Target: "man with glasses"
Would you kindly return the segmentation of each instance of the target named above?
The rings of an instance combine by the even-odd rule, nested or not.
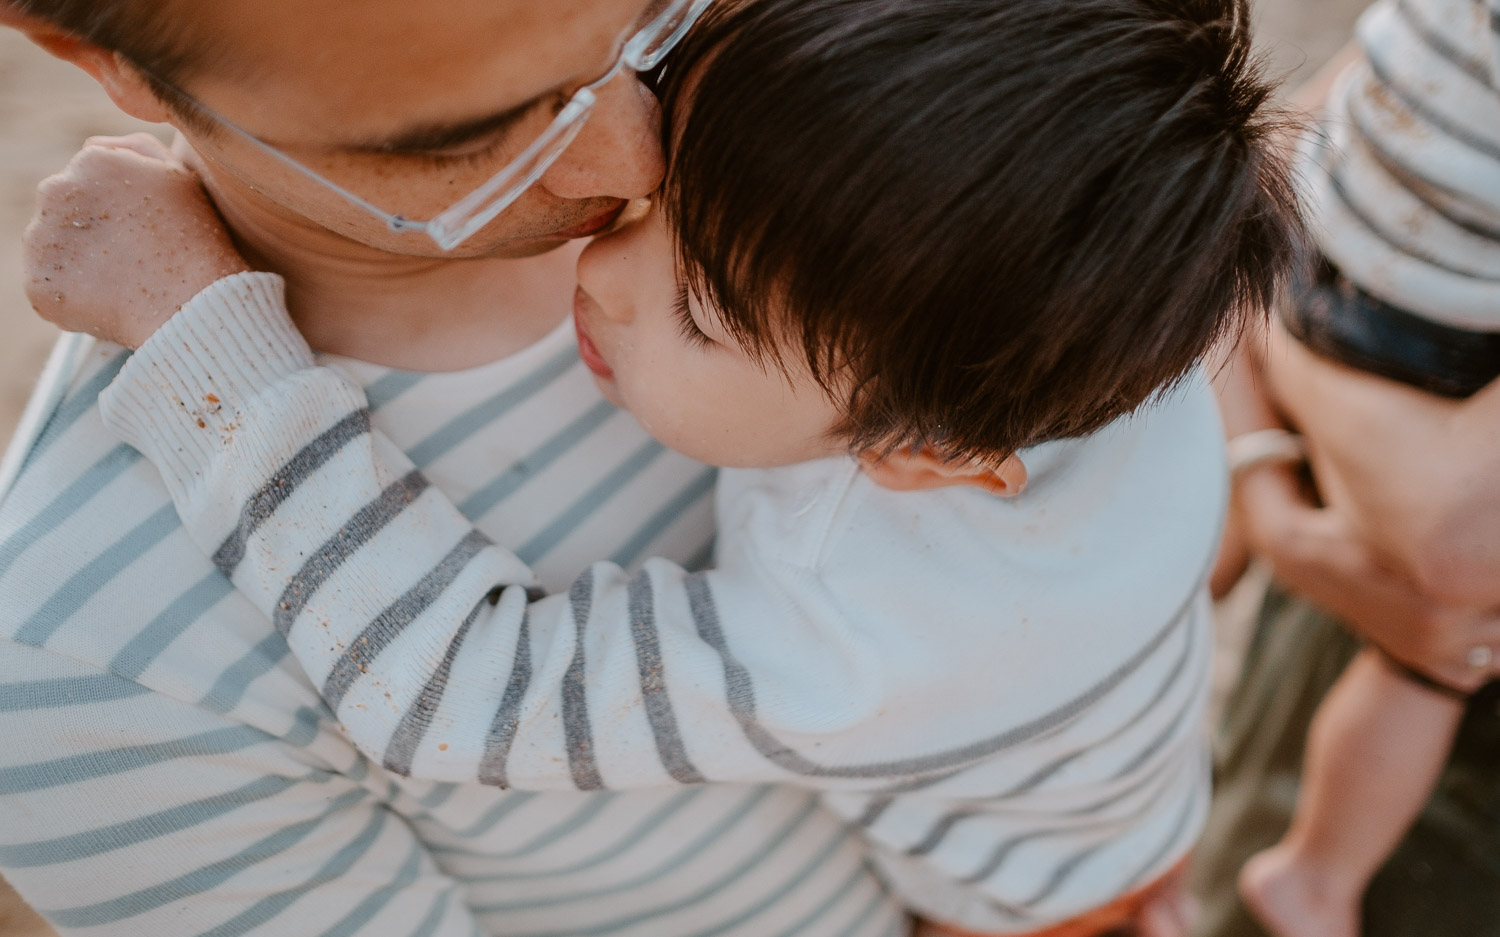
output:
[[[722,786],[604,794],[580,771],[578,793],[533,794],[407,781],[364,759],[346,742],[272,624],[241,600],[221,571],[234,565],[230,546],[210,565],[185,537],[156,471],[101,427],[94,400],[125,359],[119,349],[68,339],[60,344],[0,476],[0,873],[66,934],[648,935],[712,934],[877,937],[903,930],[906,920],[865,866],[857,839],[802,791]],[[243,255],[286,278],[288,304],[312,344],[366,386],[372,420],[485,529],[519,552],[554,589],[602,554],[627,564],[654,553],[692,564],[709,555],[712,473],[660,447],[602,400],[575,358],[569,325],[576,240],[609,227],[631,200],[652,193],[662,173],[656,101],[635,73],[654,66],[706,5],[706,0],[360,0],[0,0],[0,18],[94,75],[124,111],[180,128],[179,156],[203,179]],[[585,732],[608,733],[608,715],[587,710],[588,671],[581,667],[574,708]],[[80,258],[109,289],[110,257]],[[424,596],[414,593],[391,616],[416,615]],[[137,137],[100,145],[150,149]],[[270,498],[296,497],[292,478]]]

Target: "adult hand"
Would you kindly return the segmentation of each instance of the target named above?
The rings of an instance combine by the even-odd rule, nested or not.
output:
[[[1279,327],[1272,330],[1263,367],[1276,405],[1307,439],[1322,501],[1337,509],[1383,562],[1431,597],[1448,604],[1500,608],[1500,381],[1467,400],[1456,401],[1430,395],[1338,364],[1310,352]]]
[[[68,331],[84,332],[132,348],[138,347],[183,304],[219,278],[250,269],[234,247],[221,220],[196,177],[166,146],[145,133],[124,137],[91,138],[62,172],[41,182],[36,213],[24,236],[24,276],[27,295],[39,315]]]
[[[1236,485],[1235,496],[1251,549],[1269,560],[1280,583],[1338,617],[1397,660],[1455,689],[1471,691],[1500,674],[1500,659],[1476,667],[1470,657],[1475,648],[1500,649],[1500,615],[1494,610],[1438,602],[1385,565],[1339,509],[1320,506],[1296,472],[1286,466],[1268,465],[1247,472]]]

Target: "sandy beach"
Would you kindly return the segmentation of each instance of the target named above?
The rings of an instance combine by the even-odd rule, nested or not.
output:
[[[119,113],[90,78],[73,68],[55,61],[10,30],[0,29],[0,335],[0,441],[9,440],[57,332],[32,314],[20,284],[20,236],[32,212],[34,188],[41,179],[61,168],[86,137],[148,129],[164,134],[165,128],[148,126]],[[1293,85],[1329,56],[1347,39],[1349,23],[1368,0],[1259,0],[1262,36],[1275,70],[1289,74]],[[53,932],[0,881],[0,937],[49,937]],[[1229,641],[1220,680],[1233,677],[1234,641]]]

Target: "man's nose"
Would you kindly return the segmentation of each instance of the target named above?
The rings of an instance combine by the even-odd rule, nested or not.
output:
[[[625,72],[597,90],[598,98],[592,113],[575,140],[542,178],[541,185],[561,198],[578,199],[599,197],[640,198],[652,194],[660,184],[665,169],[660,137],[660,110],[656,98],[639,80],[634,72]]]

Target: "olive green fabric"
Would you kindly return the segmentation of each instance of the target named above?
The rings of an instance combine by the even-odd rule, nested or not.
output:
[[[1195,856],[1194,886],[1204,905],[1197,937],[1266,937],[1238,901],[1234,879],[1247,857],[1278,840],[1288,824],[1295,803],[1305,736],[1318,703],[1359,647],[1358,641],[1327,615],[1272,586],[1265,599],[1239,683],[1228,702],[1219,740],[1215,801],[1207,829]],[[1365,901],[1365,937],[1500,937],[1500,684],[1492,684],[1472,699],[1452,755],[1435,795],[1412,831],[1372,884]]]

